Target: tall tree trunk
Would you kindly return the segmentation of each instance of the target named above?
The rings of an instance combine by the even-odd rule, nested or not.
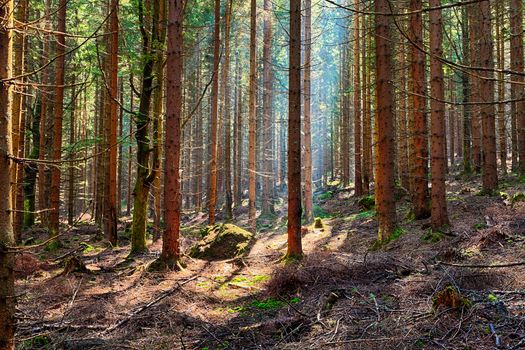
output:
[[[491,19],[491,10],[490,3],[488,0],[482,2],[478,5],[480,14],[480,31],[479,54],[481,66],[488,69],[478,72],[482,78],[479,82],[480,90],[480,101],[483,103],[489,103],[481,106],[480,115],[482,126],[482,144],[483,164],[482,179],[484,191],[491,193],[496,189],[498,184],[497,167],[496,142],[494,95],[494,81],[493,83],[494,74],[493,45]]]
[[[449,155],[451,167],[454,167],[455,163],[455,149],[456,151],[455,142],[455,131],[456,123],[455,125],[456,114],[456,110],[455,105],[450,105],[448,111],[448,126],[449,134],[448,132],[449,140]],[[448,83],[450,92],[450,99],[452,103],[455,103],[456,98],[455,95],[455,84],[452,77],[448,79]]]
[[[160,48],[157,48],[155,55],[157,56],[155,60],[154,74],[157,78],[157,85],[153,94],[153,140],[152,163],[152,172],[154,177],[153,186],[153,240],[156,241],[161,238],[161,219],[162,215],[161,200],[162,188],[161,169],[162,165],[161,157],[163,130],[163,115],[164,89],[164,63],[163,61],[164,53],[163,49],[166,35],[166,0],[160,0],[156,6],[159,6],[155,10],[159,12],[159,42]]]
[[[71,227],[74,223],[75,211],[75,177],[76,173],[74,164],[69,164],[68,173],[68,208],[67,206],[68,223]],[[74,145],[76,136],[75,133],[76,117],[75,119],[76,107],[76,87],[75,83],[76,79],[73,77],[73,87],[71,91],[70,116],[69,141],[69,146]],[[69,153],[69,159],[75,159],[76,154],[72,149]]]
[[[371,132],[371,114],[369,101],[370,97],[368,93],[369,89],[369,80],[370,72],[369,61],[367,53],[367,35],[364,34],[368,32],[366,16],[362,21],[362,54],[362,74],[363,80],[362,84],[363,94],[363,135],[362,150],[363,150],[362,159],[363,194],[370,194],[370,179],[371,175],[369,170],[371,161],[369,149],[372,147]]]
[[[18,92],[13,95],[12,114],[12,127],[13,131],[12,135],[13,153],[19,157],[24,157],[25,135],[25,113],[24,108],[25,94],[25,87],[22,85],[17,88]],[[22,230],[23,208],[23,195],[22,186],[24,165],[15,165],[15,170],[12,174],[12,183],[15,184],[12,188],[13,194],[12,193],[13,207],[16,211],[13,216],[15,237],[18,242]],[[13,43],[14,59],[13,72],[14,76],[18,76],[24,73],[26,38],[26,31],[22,28],[21,33],[15,33]],[[27,19],[28,5],[28,0],[20,0],[16,10],[16,15],[18,23],[26,23]]]
[[[463,172],[467,175],[472,174],[472,164],[471,141],[471,126],[470,122],[471,116],[471,107],[467,104],[472,101],[470,94],[470,79],[469,72],[461,72],[463,103]],[[469,46],[470,42],[469,40],[468,11],[466,6],[463,6],[461,10],[462,20],[462,51],[463,53],[462,64],[466,66],[470,65],[470,51]]]
[[[401,186],[408,190],[410,189],[409,166],[408,152],[409,148],[409,134],[407,128],[407,108],[408,110],[407,101],[407,82],[406,75],[407,71],[406,66],[406,54],[405,52],[406,46],[403,41],[399,54],[400,56],[400,86],[399,99],[400,109],[398,125],[399,125],[398,137],[399,147],[398,153],[399,161],[399,170]]]
[[[225,136],[224,140],[225,144],[224,149],[224,176],[225,198],[225,216],[227,220],[233,219],[232,204],[233,206],[232,189],[231,149],[231,113],[230,90],[229,76],[230,62],[230,36],[231,20],[233,0],[227,1],[227,6],[225,20],[225,54],[223,72],[223,93],[224,107],[223,111],[224,119],[224,132]]]
[[[479,3],[466,6],[469,12],[470,49],[470,65],[474,67],[478,67],[481,65],[480,48],[480,43],[482,39],[480,35],[480,18],[481,14],[479,8]],[[481,112],[482,106],[476,105],[472,108],[471,119],[472,153],[472,158],[474,170],[476,173],[480,173],[482,162],[482,143]],[[481,99],[480,93],[481,89],[481,80],[479,77],[480,73],[474,69],[474,74],[470,76],[470,91],[471,101],[478,103]]]
[[[431,224],[433,230],[439,230],[449,224],[446,202],[446,185],[445,181],[446,169],[446,154],[444,146],[445,142],[445,111],[444,96],[444,80],[443,65],[439,59],[443,56],[442,41],[442,21],[441,10],[435,10],[430,12],[430,36],[431,64],[431,137],[432,189],[431,198]],[[441,0],[429,0],[429,7],[439,7],[441,4]]]
[[[56,62],[55,83],[55,100],[53,132],[53,160],[58,161],[61,159],[62,142],[62,126],[64,107],[63,109],[64,95],[64,89],[65,49],[66,17],[67,0],[60,0],[58,14],[56,39],[57,43],[56,52],[57,58]],[[51,177],[50,200],[51,207],[49,221],[50,236],[53,237],[59,234],[60,193],[61,171],[59,167],[53,167],[51,171]]]
[[[234,207],[240,207],[242,204],[242,174],[243,134],[243,121],[242,110],[243,100],[242,90],[240,82],[242,74],[242,66],[240,62],[239,55],[237,54],[236,66],[235,93],[235,115],[234,140],[235,144],[234,155],[234,172],[233,197]]]
[[[354,16],[354,83],[354,151],[355,181],[354,179],[355,196],[362,196],[363,192],[362,177],[362,155],[361,126],[361,98],[360,59],[360,17],[356,12]],[[359,0],[354,0],[354,7],[358,12],[359,8]]]
[[[288,240],[287,257],[292,258],[298,258],[302,256],[301,229],[301,214],[302,210],[301,205],[301,0],[290,0],[290,20],[289,83],[288,135]]]
[[[414,94],[412,95],[413,111],[412,149],[411,153],[412,157],[411,162],[411,174],[413,186],[412,192],[413,211],[416,219],[422,219],[426,218],[430,215],[428,181],[428,146],[426,108],[425,93],[426,95],[425,66],[425,55],[418,49],[423,47],[423,39],[422,16],[421,12],[422,4],[422,0],[410,0],[410,9],[417,12],[410,15],[410,30],[414,44],[411,49],[411,78],[413,82],[413,88]]]
[[[525,174],[525,103],[523,100],[523,85],[524,79],[522,74],[524,70],[523,26],[523,5],[521,0],[511,0],[510,5],[511,33],[511,70],[518,73],[511,76],[511,80],[517,83],[511,85],[511,99],[514,100],[520,99],[514,103],[513,114],[516,131],[517,141],[517,153],[519,157],[518,169],[522,175]],[[514,168],[515,149],[513,149],[513,170]]]
[[[132,174],[132,170],[133,148],[130,142],[127,154],[128,159],[127,170],[127,188],[126,211],[126,215],[129,216],[131,212],[132,194],[132,188],[131,184]],[[129,120],[129,135],[133,135],[133,129],[134,107],[134,92],[130,88],[130,110],[131,112]],[[130,82],[133,82],[133,75],[130,75]]]
[[[304,145],[304,206],[306,223],[310,223],[314,221],[313,214],[313,196],[312,173],[312,158],[311,135],[311,48],[312,44],[311,35],[311,12],[312,8],[311,0],[305,0],[304,3],[305,8],[304,39],[304,89],[303,93],[304,97],[304,118],[303,123]]]
[[[148,207],[148,197],[152,183],[155,177],[155,171],[151,170],[150,163],[151,148],[149,127],[151,122],[150,110],[154,83],[154,69],[157,56],[153,50],[160,45],[158,11],[152,11],[149,9],[145,12],[143,0],[139,0],[139,14],[143,45],[142,53],[144,62],[142,69],[142,85],[140,93],[139,109],[136,117],[136,129],[135,136],[137,143],[137,163],[136,180],[134,190],[134,203],[133,207],[131,241],[131,254],[141,253],[147,251],[146,242],[146,230]],[[151,22],[151,27],[150,34],[145,26],[147,22],[143,14],[151,12],[151,18],[147,19]],[[154,8],[159,9],[159,0],[154,0]]]
[[[106,184],[104,214],[104,232],[107,239],[113,246],[117,245],[117,153],[118,149],[117,144],[118,107],[118,63],[119,25],[118,20],[119,0],[111,0],[109,31],[111,32],[109,40],[108,78],[109,82],[108,96],[108,105],[106,111],[106,117],[109,123],[108,145],[108,163],[106,166]]]
[[[505,68],[505,41],[503,37],[502,29],[504,26],[505,9],[504,2],[499,2],[495,5],[497,6],[496,23],[497,49],[497,53],[498,69],[501,70],[498,74],[498,99],[500,102],[505,100],[505,75],[503,71]],[[497,104],[498,112],[498,116],[497,120],[498,124],[499,150],[500,167],[503,174],[507,174],[507,140],[505,120],[505,109],[506,105],[502,103]]]
[[[209,193],[208,223],[212,226],[215,222],[215,214],[217,199],[217,157],[218,135],[218,109],[219,79],[220,51],[220,14],[221,0],[215,0],[214,44],[213,57],[213,78],[211,94],[211,128],[210,143],[211,151]]]
[[[1,84],[0,85],[0,193],[4,194],[0,198],[0,350],[13,350],[15,345],[14,339],[16,322],[15,313],[14,262],[14,255],[6,250],[6,246],[13,246],[15,242],[12,217],[12,194],[10,186],[11,174],[14,169],[13,163],[8,155],[12,154],[11,124],[12,120],[11,114],[12,91],[11,84]],[[7,0],[0,7],[0,43],[0,80],[9,79],[12,75],[12,62],[13,16],[14,4],[13,0]]]
[[[395,123],[393,90],[392,85],[393,78],[392,69],[392,55],[390,26],[392,26],[392,17],[387,15],[375,15],[375,47],[376,63],[375,67],[376,81],[376,105],[377,115],[375,119],[375,126],[377,137],[377,162],[375,178],[376,186],[376,199],[379,225],[378,236],[378,241],[386,241],[390,238],[396,227],[396,210],[394,188],[395,190],[395,176],[394,157],[390,154],[395,147],[394,140]],[[390,9],[388,0],[375,0],[375,11],[379,13],[388,13]]]
[[[165,154],[166,158],[165,169],[165,181],[164,192],[166,228],[163,234],[163,241],[161,257],[161,262],[167,267],[175,270],[178,266],[180,258],[179,234],[180,222],[181,198],[179,169],[181,146],[182,85],[183,65],[183,18],[184,0],[169,0],[168,7],[168,34],[167,69],[167,80],[166,91],[167,95],[166,110],[166,129]]]
[[[265,216],[274,214],[274,208],[272,194],[272,160],[273,157],[271,143],[273,142],[271,133],[272,103],[272,88],[273,81],[272,66],[272,22],[271,17],[272,13],[271,0],[264,0],[264,14],[263,37],[263,92],[262,139],[262,168],[263,172],[262,183],[262,208],[261,215]]]
[[[248,161],[249,183],[249,225],[255,233],[256,229],[256,78],[257,80],[256,73],[257,68],[256,63],[256,35],[257,25],[256,21],[257,17],[257,13],[256,0],[251,0],[250,5],[250,60],[249,83],[249,148]]]

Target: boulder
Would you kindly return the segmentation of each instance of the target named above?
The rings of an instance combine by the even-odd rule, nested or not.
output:
[[[208,226],[203,232],[203,239],[194,245],[191,249],[189,255],[194,258],[209,260],[221,260],[234,258],[243,254],[251,242],[254,236],[252,233],[232,224],[217,224],[213,226]]]

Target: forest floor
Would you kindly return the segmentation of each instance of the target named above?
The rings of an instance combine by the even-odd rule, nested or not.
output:
[[[515,194],[525,190],[525,183],[513,176],[502,179],[500,188],[510,196],[480,196],[479,179],[449,178],[448,205],[452,226],[446,234],[430,232],[429,220],[415,221],[410,219],[408,197],[398,199],[398,218],[401,224],[393,241],[378,249],[373,249],[377,230],[374,210],[364,210],[351,195],[351,190],[328,188],[316,194],[316,215],[323,217],[323,229],[310,228],[303,238],[304,260],[298,264],[285,264],[280,260],[286,249],[286,225],[284,208],[279,208],[271,225],[262,226],[250,250],[242,258],[212,262],[185,257],[186,269],[180,272],[152,273],[146,268],[159,254],[161,243],[152,244],[149,254],[126,260],[130,248],[124,236],[120,247],[109,250],[94,226],[85,224],[69,229],[62,238],[63,247],[20,254],[17,266],[18,318],[19,349],[357,349],[525,349],[525,266],[493,267],[488,266],[525,260],[525,201]],[[199,239],[198,233],[205,223],[205,216],[185,216],[182,247],[186,250]],[[87,267],[89,271],[64,273],[63,256],[74,251]],[[35,229],[24,236],[32,243],[44,240],[46,231]],[[243,215],[235,223],[241,226],[247,223]],[[447,265],[487,265],[477,268]]]

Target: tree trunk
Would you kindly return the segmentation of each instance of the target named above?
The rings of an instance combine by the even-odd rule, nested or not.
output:
[[[471,137],[470,121],[471,115],[471,107],[467,104],[472,101],[470,95],[470,77],[468,72],[466,71],[461,73],[462,84],[463,104],[463,170],[464,174],[468,175],[472,173]],[[465,5],[461,10],[462,12],[462,47],[463,55],[462,64],[466,66],[470,65],[469,44],[469,40],[468,11]]]
[[[75,211],[75,177],[76,173],[74,164],[69,164],[68,173],[68,208],[67,206],[68,224],[72,227],[74,223]],[[75,119],[76,107],[76,87],[75,83],[76,79],[73,77],[73,87],[71,91],[71,100],[70,107],[71,105],[70,117],[69,140],[69,144],[70,146],[74,145],[76,136],[75,133],[76,117]],[[76,154],[72,149],[69,153],[69,159],[75,159]]]
[[[432,171],[431,216],[432,229],[437,231],[449,224],[446,202],[446,185],[445,181],[446,169],[446,154],[444,146],[445,142],[445,111],[444,96],[444,80],[443,65],[439,59],[443,56],[442,41],[442,21],[441,10],[435,10],[430,12],[430,38],[431,64],[431,154]],[[441,4],[441,0],[429,0],[429,7],[439,7]]]
[[[375,127],[377,135],[377,162],[375,178],[376,188],[376,199],[379,225],[378,236],[378,241],[387,241],[393,233],[396,227],[395,182],[395,175],[394,158],[391,153],[395,147],[394,140],[395,120],[393,108],[394,103],[392,83],[393,79],[392,68],[392,49],[390,28],[392,24],[392,17],[385,15],[375,15],[375,49],[376,63],[375,67],[376,81],[376,105],[377,115],[375,121]],[[390,11],[388,0],[375,0],[375,11],[379,13],[386,13]]]
[[[493,83],[494,74],[493,45],[491,19],[491,9],[489,0],[479,3],[480,23],[480,31],[479,54],[481,66],[488,69],[478,73],[483,78],[479,80],[480,94],[480,102],[485,103],[480,109],[480,116],[482,124],[482,139],[483,169],[482,176],[483,190],[489,194],[496,190],[498,184],[497,167],[496,142],[495,121],[494,92],[494,81]]]
[[[211,128],[210,143],[211,151],[209,192],[209,208],[208,213],[209,217],[208,222],[212,226],[215,222],[215,213],[217,198],[217,161],[218,129],[218,107],[219,81],[220,49],[220,14],[221,0],[215,0],[214,44],[213,59],[213,78],[211,94]]]
[[[497,53],[498,69],[502,71],[498,73],[498,101],[504,101],[506,93],[505,90],[505,75],[503,71],[505,68],[505,41],[503,37],[502,29],[504,25],[505,8],[504,3],[499,2],[495,5],[497,6],[496,23],[497,49]],[[499,157],[501,170],[503,174],[507,174],[507,139],[505,121],[505,109],[506,105],[500,102],[497,106],[498,110],[497,114],[499,145]]]
[[[256,35],[257,25],[256,21],[257,17],[257,13],[256,0],[251,0],[250,5],[251,12],[250,19],[250,61],[249,84],[249,150],[248,161],[249,183],[249,225],[255,233],[256,229],[256,77]]]
[[[312,173],[312,158],[311,135],[311,49],[312,45],[311,34],[311,12],[312,8],[311,0],[305,0],[304,3],[305,8],[304,39],[304,89],[303,93],[304,97],[304,118],[303,122],[304,146],[304,200],[305,220],[307,224],[312,223],[314,219],[313,215],[313,196]]]
[[[24,157],[25,143],[25,113],[24,108],[25,94],[25,86],[18,86],[18,93],[13,94],[12,115],[12,127],[13,131],[12,135],[13,153],[19,157]],[[21,235],[23,219],[23,187],[23,177],[24,167],[21,163],[20,165],[15,165],[15,169],[12,174],[12,182],[16,186],[12,186],[13,196],[13,208],[18,211],[13,214],[15,239],[19,241]],[[13,71],[14,76],[18,76],[24,73],[26,41],[26,31],[22,28],[21,33],[15,33],[13,41],[14,60]],[[27,19],[28,5],[28,0],[20,0],[16,9],[17,22],[26,23]],[[25,77],[21,80],[25,82]]]
[[[419,12],[410,15],[410,30],[414,44],[411,49],[411,78],[413,82],[413,89],[414,93],[412,96],[413,107],[412,144],[411,174],[413,186],[412,192],[413,212],[416,219],[422,219],[426,218],[430,215],[428,181],[428,146],[426,108],[425,93],[426,95],[425,66],[425,56],[416,46],[423,47],[423,39],[422,16]],[[410,9],[413,11],[419,11],[422,7],[422,0],[410,0]]]
[[[292,258],[298,258],[302,256],[301,231],[301,214],[302,210],[301,205],[301,0],[290,0],[290,31],[289,72],[289,99],[288,122],[288,242],[287,257]]]
[[[109,53],[108,76],[109,80],[108,99],[108,105],[106,111],[106,117],[109,123],[108,145],[108,163],[106,166],[106,184],[104,212],[105,219],[104,222],[104,229],[105,235],[108,240],[113,246],[117,246],[117,147],[118,103],[118,50],[119,38],[118,34],[119,30],[118,16],[119,0],[111,0],[110,17],[109,29],[111,33],[109,40]]]
[[[360,18],[357,12],[354,16],[354,90],[354,151],[355,181],[354,179],[355,196],[359,197],[363,195],[362,174],[362,153],[361,130],[361,91],[360,84],[361,86],[360,73],[360,44]],[[354,0],[354,6],[356,10],[359,10],[359,0]]]
[[[15,345],[14,341],[16,320],[15,313],[14,262],[15,255],[6,251],[6,246],[13,246],[15,242],[12,217],[12,194],[10,186],[11,174],[14,169],[13,162],[8,157],[12,152],[11,125],[12,119],[11,114],[12,90],[12,84],[0,84],[0,193],[4,194],[0,198],[0,350],[13,350]],[[0,28],[0,79],[9,79],[12,75],[12,62],[13,16],[14,4],[13,0],[7,0],[0,7],[0,20],[3,24]]]
[[[61,158],[62,142],[62,126],[64,107],[63,109],[64,93],[64,88],[65,48],[66,18],[66,14],[67,0],[60,0],[59,5],[56,40],[57,42],[56,52],[57,58],[56,62],[55,83],[55,100],[53,132],[53,154],[52,159],[58,162]],[[51,207],[49,221],[50,236],[53,237],[59,234],[60,191],[61,171],[59,167],[53,167],[51,171],[50,203]]]
[[[224,104],[223,106],[225,143],[224,150],[224,169],[225,215],[226,220],[233,220],[232,204],[233,206],[232,189],[231,149],[231,113],[230,90],[229,78],[230,60],[230,37],[231,19],[233,0],[228,0],[225,19],[225,54],[223,70],[223,96]]]
[[[134,189],[134,203],[133,207],[131,241],[131,254],[141,253],[147,251],[146,242],[146,232],[148,201],[148,197],[152,183],[155,177],[155,173],[150,167],[150,159],[151,149],[149,128],[151,121],[150,111],[154,77],[153,73],[157,56],[153,48],[159,45],[159,27],[158,11],[151,11],[151,29],[149,35],[145,26],[146,22],[144,18],[144,5],[143,0],[140,0],[138,5],[142,39],[143,50],[142,52],[144,63],[142,70],[142,84],[140,95],[139,109],[136,117],[136,129],[135,136],[137,143],[137,162],[136,181]],[[158,4],[154,4],[155,8],[159,9],[158,2],[161,0],[153,0]]]
[[[523,85],[524,79],[522,74],[524,70],[523,26],[523,18],[522,1],[518,0],[511,0],[510,5],[511,35],[511,70],[519,74],[511,75],[511,80],[517,82],[511,85],[511,99],[515,100],[519,99],[519,101],[513,102],[513,115],[515,122],[517,141],[517,153],[519,157],[518,168],[519,172],[523,175],[525,174],[525,103],[523,100]],[[513,149],[513,160],[514,159],[515,149]],[[513,162],[513,169],[515,168]]]
[[[179,232],[180,224],[181,197],[179,168],[181,147],[181,125],[182,103],[183,47],[183,18],[184,0],[168,0],[168,46],[167,53],[166,118],[166,139],[164,148],[166,157],[165,170],[165,181],[164,192],[166,227],[163,234],[163,241],[161,257],[162,264],[171,269],[177,269],[180,258]]]

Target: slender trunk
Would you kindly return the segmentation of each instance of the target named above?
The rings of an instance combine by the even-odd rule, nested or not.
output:
[[[257,16],[256,0],[251,0],[250,5],[251,10],[250,25],[250,61],[249,84],[249,150],[248,161],[249,183],[249,225],[255,233],[256,229],[256,67],[256,32],[257,26],[256,22]]]
[[[471,107],[467,104],[471,102],[470,91],[470,77],[468,72],[462,72],[461,76],[462,80],[463,110],[463,172],[467,175],[471,174],[472,170],[471,139],[470,119],[471,117]],[[468,18],[468,12],[466,6],[461,9],[462,13],[462,44],[463,58],[462,65],[470,65]]]
[[[67,0],[60,0],[59,5],[56,40],[57,44],[56,51],[57,58],[56,62],[55,83],[55,104],[54,113],[52,159],[58,162],[61,158],[62,140],[62,131],[64,91],[64,79],[65,57],[64,58],[65,49],[66,15]],[[61,171],[59,167],[53,167],[51,171],[50,203],[51,207],[49,221],[50,237],[58,236],[59,228],[60,194],[60,189]]]
[[[273,75],[272,72],[272,23],[271,17],[272,11],[270,0],[264,0],[264,14],[263,37],[263,94],[262,137],[262,168],[263,172],[262,183],[262,206],[261,215],[265,216],[274,214],[274,208],[272,194],[272,179],[273,175],[271,171],[272,167],[272,161],[273,157],[271,144],[272,142],[271,127]]]
[[[118,19],[119,0],[111,0],[110,17],[109,29],[111,33],[109,40],[109,54],[108,71],[109,75],[108,104],[106,112],[106,118],[108,118],[109,127],[108,142],[108,163],[106,166],[106,187],[104,211],[105,220],[104,221],[104,228],[105,236],[114,247],[117,243],[117,146],[118,104],[118,45],[119,42],[118,31],[119,26]]]
[[[311,0],[305,0],[304,3],[305,8],[304,39],[304,93],[304,122],[303,126],[304,142],[304,206],[306,223],[310,223],[314,221],[313,214],[313,196],[312,173],[312,158],[311,135],[311,45],[312,47],[311,38]]]
[[[14,254],[7,252],[6,246],[13,246],[15,242],[12,217],[12,194],[10,186],[10,174],[14,169],[13,162],[7,156],[12,153],[11,124],[12,120],[11,113],[12,91],[11,84],[0,84],[0,193],[4,194],[0,198],[0,350],[13,350],[15,346],[15,303],[16,305],[14,278]],[[12,75],[12,45],[13,33],[11,29],[13,25],[13,14],[14,4],[13,0],[7,0],[0,7],[0,20],[3,24],[0,28],[0,79],[9,79]]]
[[[423,38],[422,15],[418,12],[410,15],[410,27],[414,44],[411,49],[411,78],[413,82],[413,91],[412,100],[413,106],[412,145],[411,174],[413,186],[412,193],[413,211],[416,219],[422,219],[426,218],[430,215],[428,181],[428,148],[427,125],[425,93],[426,93],[425,70],[425,57],[418,47],[423,47]],[[422,7],[422,0],[410,0],[410,9],[413,11],[419,11]]]
[[[67,210],[68,218],[68,223],[71,227],[74,223],[75,211],[75,177],[76,173],[75,171],[75,167],[70,164],[68,170],[68,206]],[[69,141],[69,146],[74,145],[75,141],[75,130],[76,120],[75,116],[76,110],[76,91],[75,78],[73,78],[73,87],[71,91],[71,101],[70,105],[71,107],[70,118]],[[76,153],[71,150],[69,154],[69,159],[75,159]]]
[[[242,74],[242,68],[239,58],[237,54],[237,61],[235,93],[235,134],[234,141],[235,139],[234,169],[234,195],[234,207],[240,207],[242,204],[242,169],[243,139],[243,124],[242,109],[243,101],[242,90],[240,82]]]
[[[233,1],[228,0],[225,19],[225,53],[223,72],[223,97],[224,103],[223,107],[225,143],[224,148],[224,175],[225,209],[225,215],[227,221],[233,219],[232,204],[233,206],[232,189],[231,149],[231,113],[230,90],[229,78],[230,60],[230,32]]]
[[[377,135],[377,162],[375,178],[376,186],[376,199],[379,225],[378,236],[378,241],[387,241],[393,233],[396,227],[396,210],[394,188],[395,190],[395,175],[394,158],[390,153],[395,147],[394,141],[395,119],[393,108],[394,102],[392,84],[393,77],[392,70],[392,49],[390,28],[392,24],[392,16],[375,15],[375,47],[376,63],[375,67],[376,81],[376,105],[377,115],[375,119],[375,127]],[[375,0],[375,11],[381,13],[388,13],[390,9],[388,0]]]
[[[355,173],[355,196],[362,196],[363,192],[362,177],[362,153],[361,130],[361,91],[360,84],[361,86],[360,71],[360,44],[360,16],[356,13],[354,18],[354,99],[354,151]],[[356,10],[359,10],[359,0],[354,0],[354,6]]]
[[[289,98],[288,121],[288,240],[287,257],[292,258],[297,258],[302,256],[301,230],[301,214],[302,210],[301,205],[301,0],[290,0],[290,31],[289,72]]]
[[[209,200],[208,223],[212,226],[215,222],[215,213],[217,198],[217,165],[218,125],[218,109],[219,79],[220,51],[220,14],[221,0],[215,0],[215,11],[214,34],[213,67],[213,78],[211,94],[211,129],[210,142],[211,152],[209,194],[210,192]]]
[[[25,113],[24,108],[25,94],[25,86],[18,86],[18,93],[13,94],[12,115],[12,135],[13,153],[19,157],[24,157],[25,143]],[[15,165],[15,169],[12,173],[12,183],[15,184],[12,188],[12,192],[13,208],[17,210],[13,216],[15,237],[19,242],[23,225],[22,224],[23,216],[21,212],[23,209],[23,175],[24,167],[21,163],[20,165]],[[22,29],[20,33],[15,34],[13,42],[14,59],[13,72],[14,76],[18,76],[24,73],[26,41],[26,31]],[[16,10],[17,21],[24,24],[27,20],[28,4],[28,0],[20,0]]]
[[[506,93],[505,90],[505,74],[502,72],[505,68],[505,42],[503,36],[502,30],[504,23],[505,8],[504,3],[498,2],[497,5],[496,25],[497,45],[497,53],[498,69],[503,70],[498,73],[498,101],[504,101]],[[499,145],[499,157],[501,170],[503,174],[507,174],[507,140],[505,120],[505,104],[499,103],[497,106],[498,110],[497,114]]]
[[[446,165],[446,155],[444,146],[445,142],[445,113],[444,94],[444,82],[443,65],[440,59],[443,55],[442,42],[442,21],[441,10],[436,10],[429,13],[430,21],[430,36],[431,64],[431,105],[431,158],[432,168],[431,219],[432,230],[439,230],[449,224],[446,202],[446,185],[445,181]],[[430,7],[439,7],[441,4],[441,0],[429,0]]]
[[[183,47],[183,16],[184,0],[168,0],[168,47],[167,51],[166,118],[166,139],[164,148],[166,157],[165,169],[164,204],[165,208],[166,228],[163,234],[163,240],[161,260],[166,267],[173,269],[177,269],[180,258],[179,232],[180,224],[181,197],[179,168],[181,148],[181,125],[182,103]]]
[[[480,17],[479,4],[468,5],[469,17],[470,45],[470,65],[474,67],[479,67],[481,64],[481,53],[479,51],[482,38],[480,34]],[[482,141],[482,137],[481,118],[480,116],[481,112],[481,105],[476,105],[472,108],[471,119],[472,153],[472,158],[474,170],[477,174],[481,171],[482,159],[481,155]],[[470,78],[470,91],[471,101],[478,102],[481,100],[480,92],[481,90],[481,80],[478,76],[480,75],[478,71],[474,70]]]
[[[482,181],[484,191],[491,193],[496,189],[498,184],[497,167],[496,142],[495,119],[494,92],[494,84],[493,79],[494,77],[493,42],[492,38],[491,13],[490,1],[484,1],[479,4],[480,20],[480,31],[479,54],[481,66],[488,68],[478,73],[483,79],[479,80],[480,94],[480,102],[485,103],[480,109],[480,117],[482,124],[482,144],[483,164]]]
[[[515,147],[513,147],[513,169],[518,170],[523,176],[525,173],[525,103],[523,100],[523,85],[524,79],[522,74],[524,70],[523,26],[523,5],[521,0],[511,0],[510,7],[511,29],[511,70],[518,73],[511,76],[511,80],[517,82],[511,85],[511,100],[519,99],[519,101],[513,103],[513,127],[515,127]],[[514,161],[516,150],[519,161],[516,168]]]
[[[400,52],[400,65],[401,69],[400,76],[400,90],[399,97],[400,101],[399,126],[398,138],[399,146],[399,169],[401,184],[406,190],[410,189],[409,166],[408,149],[409,151],[409,134],[407,128],[407,93],[406,95],[407,87],[407,81],[406,76],[407,72],[406,67],[406,55],[405,51],[406,47],[403,42]]]

